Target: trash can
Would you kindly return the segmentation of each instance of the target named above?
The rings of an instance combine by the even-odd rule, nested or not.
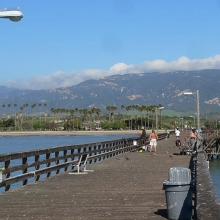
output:
[[[190,220],[192,217],[192,202],[191,181],[191,173],[190,169],[182,167],[174,167],[169,169],[169,180],[164,181],[163,184],[163,190],[165,190],[166,201],[167,209],[168,219],[173,220]]]

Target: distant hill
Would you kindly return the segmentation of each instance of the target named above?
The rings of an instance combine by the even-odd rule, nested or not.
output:
[[[19,89],[13,88],[9,88],[5,86],[0,86],[0,95],[6,94],[12,91],[17,90]]]
[[[104,113],[106,106],[116,105],[119,109],[122,104],[126,106],[133,105],[147,105],[145,106],[162,104],[166,109],[170,109],[174,111],[190,111],[195,112],[196,108],[196,99],[193,95],[186,97],[182,94],[188,90],[195,92],[199,89],[200,97],[200,108],[202,113],[206,113],[212,111],[219,111],[220,107],[220,70],[211,69],[207,70],[193,71],[183,71],[161,72],[134,74],[116,75],[109,76],[98,80],[88,80],[74,86],[68,87],[58,88],[50,90],[23,90],[11,89],[4,87],[0,87],[0,103],[2,104],[14,106],[16,103],[18,109],[24,104],[28,104],[30,112],[32,104],[47,104],[47,109],[56,108],[63,108],[68,109],[77,108],[81,109],[84,108],[95,107],[101,109]]]

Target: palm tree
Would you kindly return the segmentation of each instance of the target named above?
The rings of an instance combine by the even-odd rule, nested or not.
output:
[[[8,115],[8,120],[10,117],[10,110],[11,104],[8,104],[8,112],[9,110]]]
[[[76,118],[77,124],[76,128],[78,131],[78,116],[76,114]],[[74,110],[76,113],[77,114],[79,110],[80,109],[76,108]]]
[[[98,128],[102,127],[101,126],[100,119],[101,110],[100,109],[96,109],[96,113],[98,117]]]
[[[150,106],[145,106],[145,111],[146,109],[147,114],[146,114],[148,118],[148,130],[149,128],[149,116],[150,116],[149,112],[151,111]]]
[[[35,127],[33,125],[34,124],[34,114],[33,114],[33,116],[32,116],[32,130],[33,130],[33,127]],[[34,108],[36,107],[36,104],[32,104],[31,107],[33,110],[34,111]],[[37,111],[35,110],[35,111]],[[33,113],[35,113],[33,112]]]
[[[79,109],[80,117],[81,117],[83,113],[83,109]],[[83,119],[82,121],[81,119],[81,129],[82,127]]]
[[[95,123],[96,119],[95,116],[96,112],[96,108],[93,107],[90,111],[91,112],[92,124],[93,129],[95,127]]]
[[[38,104],[40,115],[40,126],[41,124],[41,103]]]
[[[111,111],[111,106],[107,106],[106,109],[107,111]],[[109,122],[110,120],[111,112],[110,114],[109,112]]]
[[[14,119],[15,117],[15,132],[16,130],[16,110],[17,104],[14,104],[14,109],[15,115]]]
[[[45,115],[44,113],[45,121],[45,125],[46,123],[47,111],[46,106],[47,108],[47,106],[46,102],[44,105],[45,109],[45,113],[44,111]]]
[[[23,107],[20,107],[19,120],[20,118],[20,129],[18,130],[22,130],[22,115]]]
[[[3,112],[2,117],[3,115],[3,120],[4,118],[4,112],[5,104],[2,104]]]
[[[121,108],[122,110],[126,108],[125,107],[122,103]],[[122,117],[125,123],[125,121],[124,114],[122,112]]]
[[[83,109],[82,111],[84,118],[84,124],[86,121],[87,117],[90,113],[88,109]]]
[[[26,121],[28,117],[28,108],[29,104],[27,103],[25,104],[26,112]]]
[[[74,113],[75,111],[76,110],[72,109],[68,112],[70,112],[70,121],[72,121],[73,128],[74,130]],[[77,127],[78,127],[78,120],[77,122]],[[79,128],[77,128],[75,128],[77,129]]]
[[[56,112],[54,108],[51,108],[52,115],[53,113],[54,115],[55,117]],[[52,119],[55,121],[55,118]]]
[[[129,124],[129,128],[131,131],[132,126],[131,115],[129,115],[129,120],[128,118]],[[126,109],[127,112],[131,110],[132,108],[132,106],[127,106]],[[128,112],[128,114],[129,114],[129,113]]]

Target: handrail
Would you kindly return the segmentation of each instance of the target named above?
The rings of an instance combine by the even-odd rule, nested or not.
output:
[[[60,173],[61,171],[65,172],[68,168],[73,169],[75,167],[71,165],[76,165],[79,157],[83,154],[87,153],[89,156],[87,164],[95,163],[123,153],[131,151],[142,146],[143,140],[138,137],[133,137],[129,138],[123,138],[121,139],[102,142],[82,144],[55,147],[44,149],[33,150],[21,152],[5,154],[0,154],[0,162],[4,163],[5,169],[2,173],[6,176],[0,183],[0,187],[5,187],[5,192],[11,189],[11,185],[22,181],[23,186],[24,185],[28,184],[28,179],[34,178],[34,182],[39,181],[42,174],[46,174],[46,178],[47,177],[51,176],[51,172]],[[165,139],[167,134],[165,133],[158,134],[159,140]],[[141,145],[133,145],[133,140],[138,140]]]

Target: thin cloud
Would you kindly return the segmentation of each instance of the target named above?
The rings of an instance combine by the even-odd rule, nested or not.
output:
[[[62,87],[67,87],[71,86],[76,85],[86,80],[91,79],[99,79],[111,75],[133,73],[146,73],[158,71],[169,71],[186,70],[184,71],[207,69],[220,69],[220,55],[216,55],[216,56],[203,59],[197,59],[191,60],[188,58],[183,56],[174,61],[168,62],[161,60],[146,61],[140,64],[136,65],[128,65],[124,63],[119,63],[114,65],[108,70],[90,69],[86,69],[79,73],[74,71],[70,73],[64,73],[60,71],[53,73],[48,76],[34,76],[26,81],[18,80],[12,80],[8,81],[2,85],[9,87],[13,87],[23,89],[32,89],[36,90],[43,89],[50,89]]]

